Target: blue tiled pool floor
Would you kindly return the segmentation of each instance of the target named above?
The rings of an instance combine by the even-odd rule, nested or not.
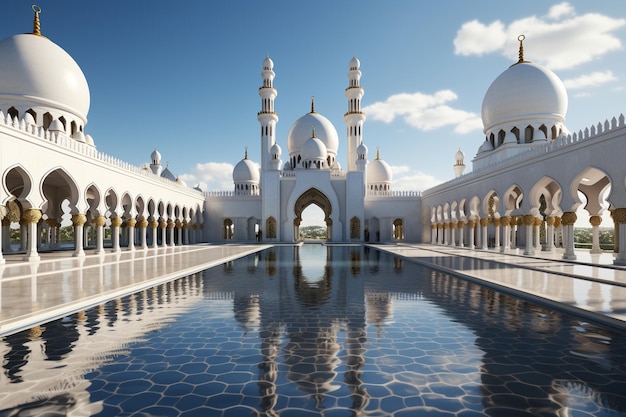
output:
[[[29,411],[104,416],[132,415],[155,416],[345,416],[481,415],[502,416],[618,415],[626,413],[626,337],[624,333],[485,288],[372,249],[357,247],[304,246],[300,249],[289,247],[271,249],[132,295],[4,339],[0,345],[4,356],[0,403],[7,405],[0,415]]]

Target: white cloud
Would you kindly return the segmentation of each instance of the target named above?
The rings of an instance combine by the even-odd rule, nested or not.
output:
[[[410,126],[425,131],[452,125],[456,133],[465,133],[482,127],[481,119],[474,113],[452,108],[445,103],[457,100],[457,94],[450,90],[441,90],[432,95],[417,92],[412,94],[406,93],[395,94],[382,101],[376,102],[363,109],[370,119],[391,123],[397,118],[401,118]]]
[[[414,171],[413,169],[407,166],[391,166],[394,177],[392,183],[392,189],[396,191],[420,191],[428,189],[443,182],[430,175],[418,171]]]
[[[191,173],[186,173],[179,176],[188,184],[186,185],[193,187],[198,184],[203,191],[223,190],[230,191],[234,189],[232,174],[234,166],[230,163],[210,162],[205,163],[196,164]]]
[[[594,87],[617,80],[612,71],[605,71],[603,72],[594,72],[590,74],[586,74],[573,79],[564,80],[565,86],[569,89],[580,89],[590,87]]]
[[[543,64],[554,70],[571,68],[598,58],[608,53],[622,48],[621,40],[612,33],[626,25],[626,19],[618,19],[597,13],[578,15],[570,4],[565,2],[552,7],[545,17],[531,16],[516,20],[507,25],[497,21],[487,24],[474,20],[463,24],[457,33],[454,43],[456,54],[465,56],[472,55],[480,56],[487,53],[499,53],[516,60],[519,44],[517,38],[521,33],[526,36],[524,47],[526,59]]]

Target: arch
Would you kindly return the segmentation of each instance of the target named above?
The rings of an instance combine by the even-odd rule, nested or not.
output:
[[[223,239],[226,240],[232,240],[234,236],[234,224],[232,220],[233,219],[227,218],[223,220]]]
[[[490,190],[486,195],[482,203],[482,211],[486,217],[493,219],[499,217],[500,198],[498,194],[495,190]]]
[[[299,229],[302,219],[302,213],[309,205],[314,204],[318,206],[324,213],[325,218],[324,218],[327,228],[327,232],[326,236],[329,237],[333,235],[328,230],[332,225],[332,218],[331,220],[332,207],[331,203],[327,196],[319,190],[315,188],[310,188],[310,189],[301,194],[294,204],[294,214],[295,212],[294,225],[295,229],[294,236],[297,239],[299,235]]]
[[[537,209],[542,215],[547,216],[555,215],[561,212],[560,205],[562,193],[560,184],[552,178],[546,176],[537,181],[529,193],[529,198],[532,210]]]
[[[6,193],[6,197],[2,204],[6,204],[7,201],[15,199],[24,202],[31,191],[32,187],[32,179],[27,171],[22,166],[18,164],[7,169],[4,174],[3,181],[3,186]],[[30,203],[28,203],[28,207],[24,208],[30,208]]]
[[[594,167],[588,167],[582,171],[579,175],[574,178],[570,188],[572,193],[576,196],[574,200],[580,203],[575,203],[575,207],[571,207],[571,211],[575,211],[582,203],[577,195],[579,191],[586,197],[587,201],[584,207],[588,212],[590,216],[596,215],[600,215],[608,208],[604,202],[605,199],[610,202],[612,193],[608,190],[612,187],[612,181],[608,174],[602,170]]]
[[[399,218],[397,218],[393,220],[393,239],[396,240],[404,240],[404,230],[403,219]]]
[[[503,194],[503,198],[502,200],[505,212],[507,216],[513,213],[520,208],[522,201],[523,197],[523,193],[521,189],[518,185],[514,184]],[[519,214],[518,212],[514,214]]]
[[[353,239],[359,239],[361,238],[360,229],[361,229],[360,225],[361,221],[360,220],[357,216],[353,216],[350,220],[350,238]]]
[[[70,174],[66,172],[64,168],[58,167],[49,171],[42,179],[40,186],[41,193],[48,204],[48,209],[52,208],[52,214],[56,216],[55,208],[60,208],[62,201],[67,200],[69,203],[69,207],[71,214],[81,213],[82,207],[79,207],[79,192],[76,183]]]
[[[266,219],[266,237],[270,239],[276,239],[277,229],[276,225],[277,225],[276,219],[272,216],[271,216]]]

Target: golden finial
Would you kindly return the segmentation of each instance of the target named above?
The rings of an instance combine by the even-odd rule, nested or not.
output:
[[[313,138],[317,137],[315,135],[315,125],[312,125],[312,138]]]
[[[315,113],[315,109],[314,96],[311,96],[311,113]]]
[[[379,148],[377,145],[376,152],[376,160],[380,160]]]
[[[244,159],[246,159],[247,161],[248,157],[248,146],[245,146],[245,154]]]
[[[33,30],[32,34],[39,36],[41,36],[41,32],[39,16],[42,10],[39,5],[33,4],[32,9],[34,12]]]
[[[519,49],[519,58],[518,63],[522,63],[525,62],[524,59],[524,55],[523,42],[525,39],[525,34],[524,36],[523,34],[518,36],[518,40],[520,44]]]

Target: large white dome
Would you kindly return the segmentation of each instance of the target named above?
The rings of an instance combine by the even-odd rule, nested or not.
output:
[[[315,137],[319,139],[324,145],[329,154],[336,156],[339,142],[337,132],[335,128],[329,120],[320,114],[315,112],[311,112],[299,118],[291,127],[289,131],[287,143],[288,147],[288,152],[290,157],[302,154],[303,146],[312,137],[312,129],[314,129]]]
[[[393,177],[391,167],[383,160],[377,158],[367,164],[366,172],[367,174],[367,183],[391,183]]]
[[[45,110],[58,110],[67,116],[72,115],[82,121],[81,125],[85,125],[90,105],[90,92],[85,76],[78,65],[69,54],[60,47],[45,37],[32,34],[19,34],[0,40],[0,105],[10,104],[23,111],[38,108]]]
[[[502,127],[511,126],[523,126],[538,120],[550,120],[563,124],[568,106],[568,99],[565,87],[560,79],[550,70],[542,66],[528,62],[521,62],[511,66],[498,77],[493,82],[485,94],[482,106],[482,119],[485,133],[491,132]]]
[[[234,183],[258,183],[260,179],[260,175],[258,166],[253,162],[245,157],[236,165],[233,171],[233,179]]]

